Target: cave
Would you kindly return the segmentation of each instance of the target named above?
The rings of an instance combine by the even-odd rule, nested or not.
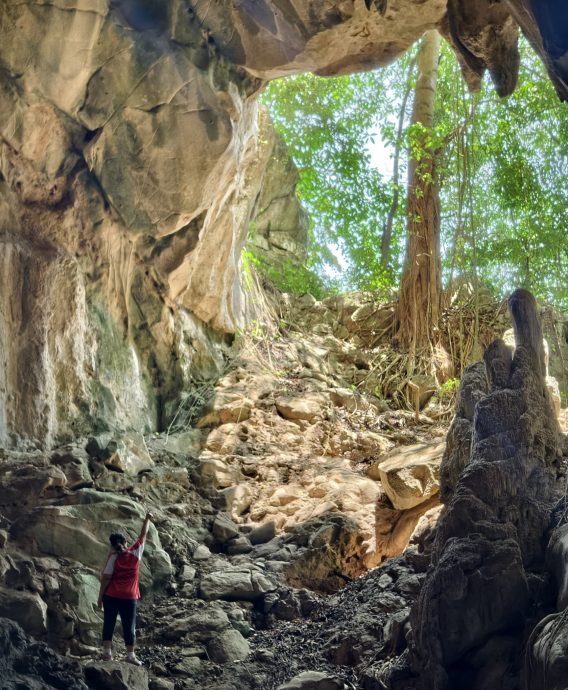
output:
[[[565,643],[562,612],[553,614],[554,589],[545,541],[564,470],[565,447],[546,386],[540,322],[527,337],[522,323],[538,321],[531,295],[511,297],[516,349],[490,348],[485,366],[463,377],[439,484],[445,511],[436,533],[421,511],[378,495],[369,482],[356,486],[374,510],[352,505],[355,523],[336,507],[341,500],[311,478],[310,497],[330,501],[340,513],[329,520],[309,507],[293,522],[270,523],[274,511],[300,500],[287,479],[306,471],[294,449],[300,441],[312,444],[323,473],[328,457],[340,458],[347,443],[353,464],[392,450],[377,433],[334,433],[345,411],[371,416],[381,411],[335,381],[332,396],[335,413],[322,412],[322,393],[301,383],[317,370],[322,384],[333,374],[320,368],[330,349],[298,342],[292,359],[275,343],[244,354],[239,376],[227,371],[227,354],[258,319],[259,305],[274,306],[259,284],[247,285],[240,256],[251,228],[261,222],[272,153],[282,144],[265,132],[257,99],[270,80],[311,71],[326,78],[387,66],[433,28],[455,49],[468,88],[475,89],[486,72],[500,97],[510,96],[516,86],[521,32],[541,58],[560,100],[568,100],[568,13],[554,0],[111,0],[0,0],[0,555],[1,687],[115,688],[93,655],[99,620],[89,608],[108,525],[124,520],[130,533],[150,502],[167,509],[150,533],[149,564],[141,573],[144,589],[160,591],[163,639],[188,651],[175,661],[151,658],[150,676],[136,668],[120,672],[124,688],[375,688],[441,690],[453,688],[561,689],[567,650],[552,654],[550,637]],[[271,621],[293,622],[313,614],[316,634],[306,648],[322,646],[323,671],[308,667],[299,682],[283,676],[291,651],[289,629],[278,676],[219,671],[222,664],[246,661],[251,637],[259,665],[269,668],[280,640],[268,630]],[[271,409],[282,443],[289,446],[289,468],[270,462],[270,442],[255,425],[256,415]],[[372,362],[348,346],[332,355],[359,380],[373,373]],[[369,662],[375,643],[383,665],[362,675],[334,680],[332,662],[353,669]],[[374,602],[382,626],[380,642],[365,631],[372,612],[351,616],[349,608],[365,599]],[[213,553],[236,558],[224,581],[212,566],[194,582],[196,567]],[[277,553],[286,586],[268,568],[238,564],[253,549],[261,557]],[[361,328],[352,316],[360,306],[330,298],[321,311],[346,313],[345,330]],[[330,606],[338,611],[346,635],[325,640],[325,619]],[[174,604],[185,590],[197,610],[179,619]],[[246,487],[250,478],[282,485],[269,496]],[[351,470],[336,464],[325,482],[352,482]],[[248,389],[253,364],[262,374],[269,358],[274,371]],[[282,384],[279,370],[289,366],[300,372],[294,384]],[[419,520],[424,532],[414,535],[414,552],[400,556]],[[303,211],[294,199],[287,210],[299,227]],[[199,618],[215,620],[215,637],[207,635]],[[316,418],[328,434],[324,443],[310,425]],[[150,637],[151,613],[141,612],[142,630]],[[381,322],[392,318],[392,312],[368,307]],[[364,551],[384,536],[384,552]],[[238,520],[260,526],[234,533]],[[398,524],[399,533],[381,532],[380,525]],[[242,458],[238,467],[216,457],[221,456]],[[294,251],[301,253],[305,237],[299,233]],[[388,591],[388,581],[399,581],[401,591]],[[310,592],[326,593],[325,607]],[[314,307],[307,294],[300,308]]]

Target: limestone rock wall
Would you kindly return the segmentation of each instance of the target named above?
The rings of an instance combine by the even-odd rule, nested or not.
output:
[[[267,111],[262,111],[260,115],[259,147],[264,149],[268,159],[262,183],[253,210],[253,220],[248,237],[248,244],[271,265],[276,267],[286,260],[301,263],[306,259],[308,236],[308,216],[296,198],[296,187],[300,176],[288,153],[285,143],[278,137],[271,125]]]
[[[490,687],[518,687],[522,654],[524,625],[546,587],[546,577],[542,571],[551,510],[557,498],[555,467],[562,452],[561,439],[545,381],[542,333],[534,298],[525,290],[516,290],[509,302],[515,327],[516,354],[500,340],[488,348],[485,358],[491,391],[484,397],[471,368],[460,393],[462,404],[470,393],[475,404],[469,460],[464,468],[457,445],[454,455],[443,458],[446,470],[453,463],[455,472],[462,471],[456,481],[453,471],[443,472],[443,493],[448,505],[439,523],[432,564],[412,615],[413,637],[412,649],[417,666],[422,669],[420,688],[436,690],[460,686],[472,690]],[[458,423],[467,419],[465,407]]]
[[[181,30],[173,13],[160,31],[151,15],[125,3],[116,8],[106,1],[0,3],[0,258],[2,265],[0,303],[0,443],[12,444],[23,438],[46,445],[94,428],[155,429],[193,378],[214,373],[222,358],[223,337],[213,331],[228,331],[242,319],[237,267],[250,205],[246,172],[256,164],[256,105],[248,98],[255,86],[217,55],[198,26],[187,22]]]

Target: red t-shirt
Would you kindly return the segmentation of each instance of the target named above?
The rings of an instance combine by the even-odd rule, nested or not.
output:
[[[106,595],[117,598],[135,600],[140,599],[139,582],[139,571],[140,561],[144,547],[144,539],[138,539],[133,545],[121,553],[111,553],[103,571],[103,575],[110,575],[111,579],[104,593]]]

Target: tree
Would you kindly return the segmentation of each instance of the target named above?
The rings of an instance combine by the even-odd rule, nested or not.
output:
[[[401,283],[400,295],[396,313],[397,339],[402,348],[409,351],[412,359],[416,350],[431,344],[432,335],[438,328],[441,288],[440,239],[440,214],[437,173],[436,169],[437,147],[433,135],[434,113],[441,37],[435,29],[425,33],[418,56],[418,75],[413,104],[410,162],[408,168],[407,218],[407,253]]]
[[[395,206],[392,219],[389,260],[382,263],[378,249],[394,194],[398,194],[398,184],[385,179],[371,163],[370,148],[380,128],[380,137],[387,142],[396,141],[396,131],[392,121],[397,114],[397,100],[392,98],[392,83],[406,82],[405,74],[410,57],[389,68],[388,75],[379,71],[343,77],[321,78],[309,74],[275,81],[269,87],[263,99],[300,172],[298,194],[311,219],[312,247],[311,262],[323,272],[332,261],[332,253],[339,254],[344,267],[342,288],[373,289],[392,285],[398,269],[398,238],[403,228],[401,211]]]
[[[376,135],[398,161],[400,179],[408,169],[408,152],[412,154],[419,182],[437,181],[439,196],[439,250],[442,266],[442,284],[449,288],[446,304],[467,290],[475,295],[487,286],[498,298],[520,285],[534,292],[536,296],[568,308],[568,211],[565,182],[568,178],[568,105],[560,103],[540,61],[526,42],[522,42],[519,84],[514,94],[504,101],[496,95],[492,86],[484,82],[478,95],[467,92],[454,53],[446,44],[442,45],[432,123],[427,134],[424,125],[412,124],[408,88],[414,85],[409,66],[413,58],[411,54],[378,72],[330,79],[308,75],[272,83],[266,97],[277,126],[300,170],[302,200],[312,216],[313,255],[321,270],[325,262],[325,247],[342,254],[347,266],[342,287],[364,289],[397,285],[404,253],[406,206],[400,202],[404,192],[395,174],[388,180],[372,169],[368,148]],[[435,324],[437,300],[425,297],[429,289],[439,293],[440,281],[430,282],[435,270],[423,281],[421,270],[417,303],[423,306],[416,314],[419,337],[409,336],[414,328],[412,282],[406,273],[402,288],[403,302],[399,311],[401,343],[419,347],[427,325]],[[437,265],[435,251],[411,250],[433,268]],[[420,205],[428,205],[420,193],[413,200]],[[409,216],[415,220],[423,215],[421,211]],[[406,262],[407,272],[418,265]]]

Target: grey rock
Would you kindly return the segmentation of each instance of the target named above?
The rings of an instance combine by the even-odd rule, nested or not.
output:
[[[39,636],[44,635],[47,631],[47,605],[37,593],[13,590],[2,587],[0,590],[0,617],[8,618],[18,623],[26,633],[35,636]]]
[[[248,534],[248,538],[251,544],[254,545],[263,544],[272,540],[276,535],[276,527],[274,521],[269,521],[254,529]]]
[[[249,540],[246,536],[240,536],[236,538],[231,540],[227,545],[227,553],[230,555],[238,555],[245,554],[251,552],[253,547]]]
[[[200,585],[200,594],[205,600],[218,599],[253,601],[261,598],[267,593],[276,590],[276,584],[272,580],[253,568],[228,568],[221,572],[211,573],[202,577]]]
[[[239,530],[235,523],[226,515],[220,512],[215,518],[212,528],[212,533],[219,542],[223,544],[236,537],[239,535]]]
[[[190,615],[175,619],[170,623],[160,632],[166,640],[177,641],[188,635],[196,642],[206,642],[216,635],[230,627],[230,622],[227,613],[214,603],[208,603],[198,602],[203,605],[196,611]]]
[[[149,690],[148,679],[148,673],[144,668],[131,665],[126,663],[112,662],[93,662],[85,666],[85,676],[90,687],[99,690]]]
[[[226,663],[240,661],[244,661],[247,657],[250,651],[250,647],[247,641],[237,630],[229,629],[212,639],[207,646],[208,655],[211,660],[217,663]]]
[[[149,690],[174,690],[175,686],[175,682],[161,678],[155,678],[150,680],[149,685]]]
[[[187,676],[191,676],[200,670],[201,664],[201,660],[196,657],[189,657],[184,659],[174,666],[174,673],[177,675]]]
[[[266,559],[270,558],[277,552],[281,549],[282,543],[280,538],[275,538],[266,543],[262,543],[254,547],[254,554],[256,558],[262,558]]]
[[[188,582],[193,581],[196,575],[196,570],[192,565],[184,565],[180,574],[179,579],[184,582]]]
[[[59,688],[67,690],[87,690],[82,669],[79,663],[68,658],[60,656],[46,644],[37,642],[27,636],[16,622],[0,617],[0,686],[8,690],[45,690],[49,688]]]
[[[312,671],[306,671],[296,676],[286,683],[278,687],[278,690],[343,690],[344,686],[343,682],[334,677],[324,673]]]
[[[123,472],[128,475],[134,477],[144,470],[148,470],[154,468],[154,463],[150,456],[142,434],[131,432],[118,440],[111,442],[107,448],[109,452],[107,457],[104,461],[107,466],[113,469]]]
[[[197,561],[203,561],[207,560],[211,558],[211,552],[207,546],[201,543],[195,550],[192,555],[192,558]]]

